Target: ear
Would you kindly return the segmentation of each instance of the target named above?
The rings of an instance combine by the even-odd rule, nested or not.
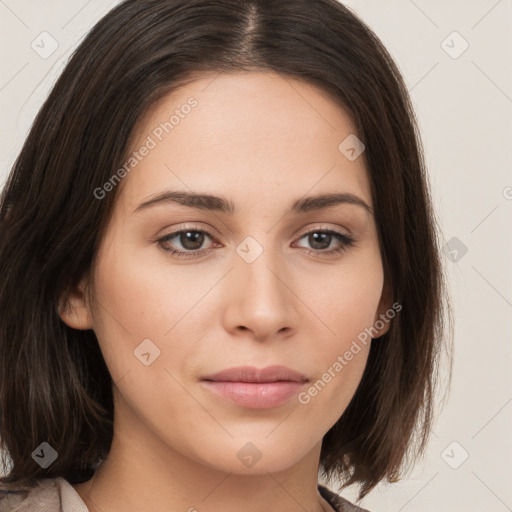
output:
[[[392,309],[392,292],[390,283],[388,279],[386,278],[384,283],[380,301],[378,306],[373,325],[378,332],[379,333],[371,338],[379,338],[388,331],[391,325],[392,318],[385,314],[388,310]]]
[[[83,278],[78,285],[70,288],[67,295],[62,297],[59,303],[59,309],[58,314],[62,321],[72,328],[82,330],[92,329],[92,317],[90,311],[90,306],[88,303],[86,293],[88,283],[87,278]]]

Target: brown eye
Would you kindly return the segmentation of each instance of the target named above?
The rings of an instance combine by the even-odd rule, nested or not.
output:
[[[355,244],[355,240],[352,236],[332,230],[315,230],[304,234],[300,239],[306,239],[312,250],[307,250],[308,254],[329,255],[339,253],[344,251]],[[333,241],[338,242],[338,246],[331,249],[329,249]]]
[[[207,238],[213,239],[213,236],[206,231],[201,229],[183,229],[168,234],[156,241],[162,248],[164,250],[177,257],[197,257],[207,252],[211,248],[202,248]]]
[[[158,245],[172,256],[179,258],[196,258],[204,255],[212,249],[212,247],[203,248],[207,238],[214,240],[214,237],[207,230],[191,228],[178,230],[168,234],[158,240]],[[299,240],[306,239],[310,248],[299,245],[297,247],[306,249],[307,254],[322,256],[328,256],[337,254],[347,250],[351,246],[355,245],[355,239],[349,235],[333,230],[324,230],[318,229],[304,234]],[[330,248],[334,241],[338,243],[332,248]]]

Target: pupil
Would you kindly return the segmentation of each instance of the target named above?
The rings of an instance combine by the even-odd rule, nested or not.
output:
[[[316,249],[324,249],[328,247],[329,247],[332,235],[328,233],[314,233],[310,235],[309,236],[309,241],[312,247]],[[319,240],[317,239],[321,239],[320,243],[321,247],[315,247],[315,244],[319,242]]]
[[[181,239],[180,241],[185,249],[192,250],[200,248],[202,246],[204,238],[204,234],[197,232],[185,232],[181,234]]]

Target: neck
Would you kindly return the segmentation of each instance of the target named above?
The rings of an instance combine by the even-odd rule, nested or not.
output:
[[[332,512],[332,508],[318,492],[318,467],[321,442],[292,466],[284,470],[273,472],[262,470],[258,473],[242,474],[224,471],[175,450],[142,425],[128,422],[120,422],[114,419],[114,437],[109,454],[89,481],[73,486],[91,512],[124,512],[132,510],[151,510],[155,512],[204,512],[221,510],[225,512],[259,512],[263,510],[277,512]],[[121,427],[127,424],[131,425],[129,429]]]

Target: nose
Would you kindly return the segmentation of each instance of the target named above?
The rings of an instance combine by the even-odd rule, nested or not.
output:
[[[297,329],[299,318],[297,307],[299,301],[291,283],[290,273],[285,268],[284,262],[278,261],[278,257],[271,250],[265,250],[253,263],[248,263],[236,255],[234,269],[229,273],[229,281],[226,287],[226,304],[224,320],[226,330],[236,336],[249,336],[258,341],[263,341],[275,338],[286,338],[294,334]]]

